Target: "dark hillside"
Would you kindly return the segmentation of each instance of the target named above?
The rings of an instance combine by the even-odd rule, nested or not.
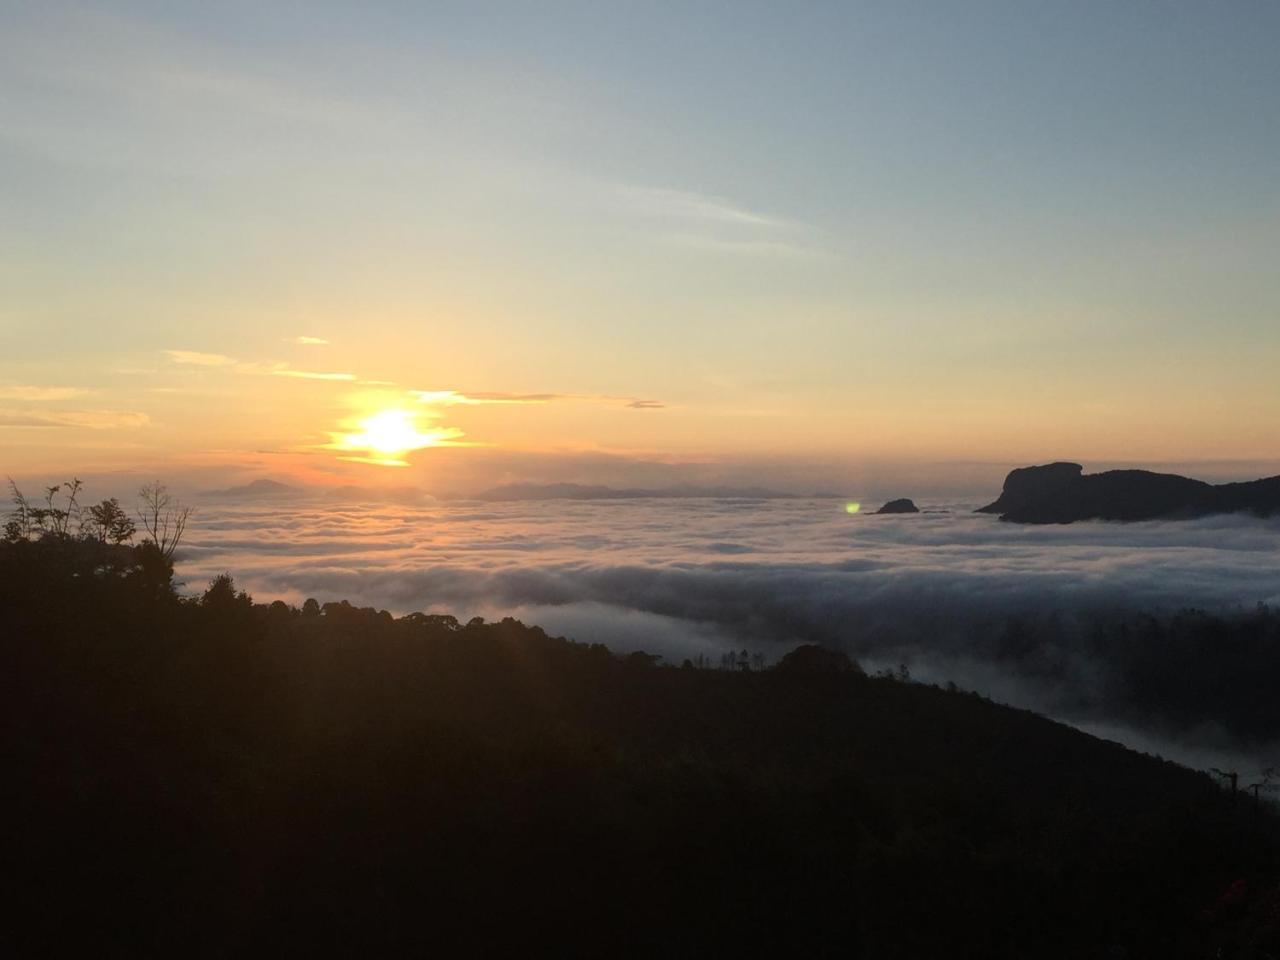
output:
[[[221,578],[199,600],[173,597],[164,561],[138,549],[47,538],[0,545],[3,632],[6,898],[21,919],[3,934],[18,955],[65,953],[78,945],[99,954],[229,955],[260,951],[525,955],[988,957],[1209,956],[1217,945],[1260,935],[1253,892],[1218,901],[1237,879],[1254,891],[1274,886],[1275,829],[1270,815],[1226,794],[1205,777],[975,696],[840,670],[831,656],[796,657],[789,669],[744,673],[659,667],[642,654],[618,659],[602,647],[569,643],[512,620],[489,623],[418,614],[400,618],[343,604],[259,605]]]

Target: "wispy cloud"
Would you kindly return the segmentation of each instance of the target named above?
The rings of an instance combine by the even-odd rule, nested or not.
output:
[[[131,411],[98,410],[68,411],[0,411],[0,427],[51,428],[61,428],[76,427],[94,430],[137,429],[148,426],[151,421],[147,414]]]
[[[661,227],[656,239],[666,243],[719,254],[794,259],[826,256],[814,241],[812,228],[798,220],[763,212],[743,203],[717,195],[670,188],[633,185],[615,185],[613,189],[619,205],[632,215]]]
[[[478,392],[466,395],[466,402],[483,403],[545,403],[563,400],[578,399],[577,395],[550,393],[534,393]]]
[[[0,399],[37,402],[44,401],[55,401],[74,398],[89,393],[86,389],[71,387],[48,387],[20,384],[0,385]]]
[[[304,379],[338,381],[354,381],[358,378],[354,374],[338,372],[321,372],[298,370],[286,367],[275,367],[269,371],[271,375]]]
[[[503,404],[541,404],[569,398],[568,395],[549,393],[526,394],[495,392],[465,393],[453,390],[413,390],[409,393],[422,404],[436,406]]]
[[[172,362],[179,364],[206,367],[229,367],[238,365],[239,361],[231,357],[221,354],[187,350],[172,349],[163,351]]]
[[[53,84],[79,93],[92,90],[96,114],[88,126],[92,141],[81,130],[70,134],[18,100],[5,136],[77,162],[138,163],[128,137],[102,135],[102,126],[121,112],[145,103],[153,115],[192,132],[163,162],[187,164],[187,170],[212,170],[201,148],[199,124],[216,129],[223,117],[259,118],[284,129],[350,134],[354,129],[368,134],[395,114],[376,104],[333,95],[318,96],[313,85],[289,80],[285,71],[247,59],[219,56],[215,44],[197,42],[185,33],[159,28],[153,20],[81,4],[45,4],[30,17],[11,18],[0,38],[0,60],[11,74],[28,83]],[[272,151],[224,137],[217,162],[224,171],[229,157],[262,162]],[[96,156],[84,157],[86,144],[91,142],[99,149]],[[79,105],[80,98],[66,92],[66,103]]]
[[[302,335],[290,338],[284,338],[285,342],[301,345],[329,345],[330,341],[326,339],[312,336]]]
[[[409,394],[424,405],[435,406],[478,405],[539,405],[557,402],[577,402],[596,403],[614,406],[619,405],[634,409],[658,409],[667,406],[662,401],[634,397],[597,394],[481,392],[466,393],[454,390],[411,390]]]
[[[341,372],[323,372],[294,369],[288,363],[282,362],[267,364],[249,361],[244,361],[222,354],[172,349],[163,351],[172,362],[181,365],[225,369],[244,374],[276,376],[301,379],[332,381],[354,381],[359,378],[353,373]]]
[[[784,227],[793,226],[788,221],[750,209],[725,198],[688,191],[654,187],[629,186],[621,188],[622,195],[637,211],[652,216],[751,227]]]
[[[379,466],[402,467],[406,467],[411,465],[409,461],[400,458],[387,456],[341,456],[336,459],[345,462],[366,464]]]
[[[0,411],[0,427],[47,427],[64,426],[66,425],[51,421],[46,417],[42,415],[17,412],[8,412]]]

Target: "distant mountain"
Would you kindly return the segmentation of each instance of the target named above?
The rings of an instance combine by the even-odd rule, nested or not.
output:
[[[1157,519],[1182,519],[1221,513],[1246,512],[1261,516],[1280,514],[1280,476],[1240,483],[1214,484],[1181,476],[1141,470],[1116,470],[1084,475],[1082,465],[1066,462],[1015,469],[1007,476],[1000,498],[977,512],[996,513],[1007,521],[1037,524],[1064,523],[1092,519],[1126,521]]]
[[[202,495],[210,498],[255,500],[260,499],[278,499],[302,497],[315,497],[350,502],[391,503],[412,504],[432,500],[431,496],[419,488],[410,486],[370,487],[352,485],[299,487],[269,479],[262,478],[243,485],[217,490],[205,491]]]
[[[699,486],[685,485],[667,488],[615,488],[607,486],[570,483],[517,483],[492,488],[475,495],[474,499],[489,501],[511,501],[563,499],[574,500],[608,500],[659,498],[802,499],[799,495],[759,487]],[[829,497],[834,495],[814,493],[815,498]]]
[[[204,491],[204,496],[224,498],[243,498],[247,499],[293,497],[304,495],[308,492],[301,488],[269,479],[262,478],[243,485],[218,490]]]

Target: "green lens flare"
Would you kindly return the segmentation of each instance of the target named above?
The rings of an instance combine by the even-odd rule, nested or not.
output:
[[[861,504],[856,501],[851,501],[845,504],[845,512],[848,514],[857,514],[861,508]]]

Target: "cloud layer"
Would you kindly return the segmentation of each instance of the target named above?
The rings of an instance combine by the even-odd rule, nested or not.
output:
[[[400,613],[416,610],[448,611],[464,617],[513,615],[580,640],[604,642],[619,650],[643,648],[674,660],[746,647],[775,659],[796,642],[821,642],[845,648],[871,669],[906,661],[916,676],[941,683],[949,679],[1004,700],[1110,730],[1127,721],[1122,704],[1104,704],[1108,664],[1079,657],[1074,645],[1094,619],[1126,611],[1173,611],[1190,606],[1221,612],[1280,602],[1280,521],[1226,515],[1185,522],[1027,527],[1007,524],[956,505],[954,512],[905,516],[849,516],[836,501],[657,500],[597,502],[372,504],[290,503],[288,513],[257,505],[208,505],[193,525],[179,573],[194,589],[225,569],[260,598],[344,598]],[[1020,618],[1053,624],[1051,643],[1012,653],[999,643],[1010,620]]]
[[[841,503],[823,500],[778,501],[691,500],[638,503],[435,503],[411,510],[380,505],[300,505],[287,518],[259,505],[208,505],[194,530],[188,559],[195,571],[230,565],[273,591],[303,592],[321,587],[346,590],[351,599],[405,611],[446,602],[607,603],[752,632],[778,639],[823,638],[862,646],[881,641],[903,621],[1090,606],[1148,609],[1194,604],[1211,607],[1280,600],[1280,523],[1230,515],[1188,522],[1021,527],[962,512],[906,516],[847,516]]]

